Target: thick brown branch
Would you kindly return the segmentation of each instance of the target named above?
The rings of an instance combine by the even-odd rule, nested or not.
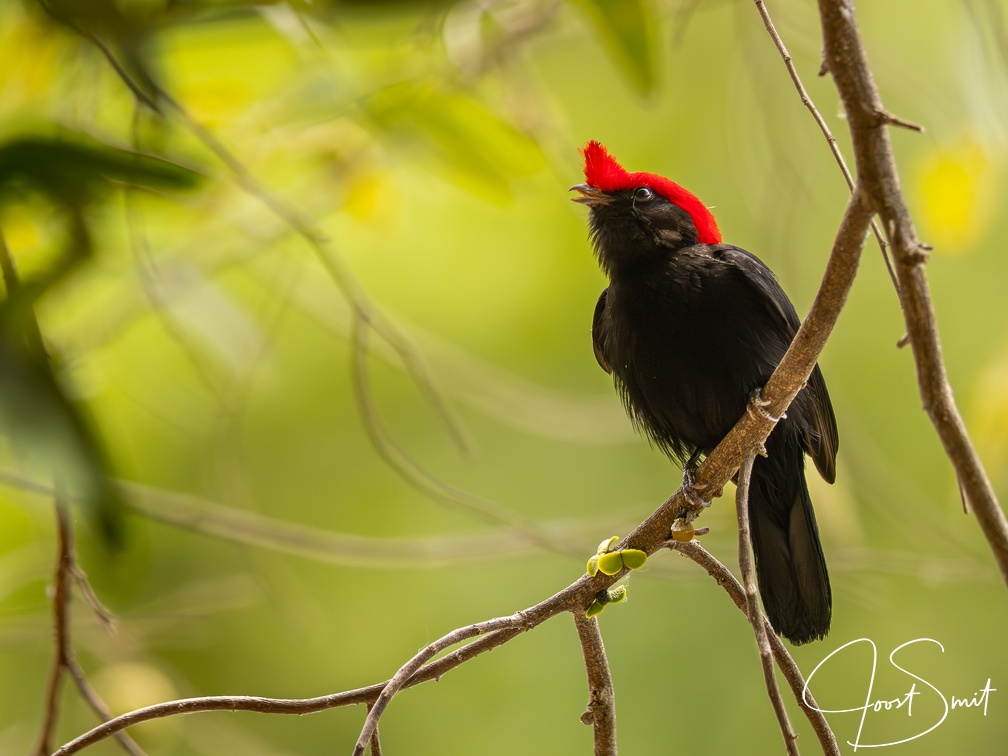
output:
[[[915,363],[922,402],[955,469],[957,477],[997,561],[1004,580],[1008,583],[1008,523],[981,462],[974,450],[955,402],[944,366],[937,323],[924,266],[927,259],[926,248],[919,241],[902,192],[887,128],[892,119],[879,117],[886,112],[873,79],[858,29],[852,3],[847,0],[819,0],[827,64],[842,99],[850,126],[858,173],[858,181],[867,203],[880,217],[892,244],[900,288],[900,298]]]
[[[582,611],[576,610],[572,613],[583,652],[589,687],[589,702],[581,720],[584,724],[592,724],[594,737],[594,756],[616,756],[617,749],[615,703],[615,694],[610,669],[598,623],[596,617],[588,618]]]

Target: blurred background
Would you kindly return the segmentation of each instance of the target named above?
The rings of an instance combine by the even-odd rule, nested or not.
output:
[[[483,2],[208,2],[204,0],[5,1],[0,10],[0,230],[21,277],[0,308],[0,422],[0,754],[28,753],[40,731],[53,630],[49,592],[57,553],[52,480],[72,485],[78,559],[98,597],[117,618],[111,635],[75,591],[72,644],[93,685],[116,713],[170,698],[217,694],[309,697],[383,681],[422,646],[456,627],[534,605],[576,579],[601,538],[628,532],[680,485],[680,471],[634,434],[590,346],[591,313],[604,281],[588,247],[585,209],[569,202],[566,188],[580,181],[579,145],[598,138],[630,169],[667,174],[713,206],[726,239],[761,255],[804,314],[817,288],[848,190],[821,134],[802,105],[753,4],[739,0],[487,0]],[[808,472],[834,589],[834,627],[826,640],[793,651],[805,675],[845,642],[870,637],[879,651],[873,691],[869,646],[846,649],[819,670],[812,690],[826,709],[904,697],[916,681],[913,712],[869,713],[860,743],[902,741],[938,722],[946,699],[1008,686],[1005,587],[921,406],[897,297],[876,243],[870,240],[848,305],[822,358],[841,433],[836,486]],[[892,131],[903,182],[922,239],[934,245],[929,272],[951,383],[1000,497],[1008,494],[1008,215],[1004,212],[1008,147],[1008,19],[999,0],[889,1],[856,9],[886,107],[927,132]],[[620,746],[624,753],[781,753],[781,744],[747,621],[700,568],[674,554],[659,554],[629,580],[629,600],[599,618],[615,681]],[[573,622],[565,615],[393,701],[380,727],[388,754],[590,753],[592,731],[578,721],[589,695]],[[150,754],[313,754],[350,752],[366,712],[360,706],[301,717],[206,713],[137,727],[134,736]],[[850,159],[845,124],[831,80],[817,74],[822,41],[813,4],[781,0],[769,8],[810,93]],[[956,708],[936,730],[893,749],[906,754],[1001,752],[1008,729],[1008,692],[992,692],[985,710]],[[735,568],[735,517],[729,491],[702,518],[707,549]],[[95,719],[68,682],[62,697],[58,743],[93,727]],[[15,346],[34,309],[53,367]],[[860,713],[829,715],[845,754],[859,733]],[[814,734],[792,705],[802,748],[817,751]],[[121,501],[100,489],[105,473],[125,482]],[[893,648],[923,637],[896,659],[916,680],[887,663]],[[109,740],[90,753],[122,752]]]

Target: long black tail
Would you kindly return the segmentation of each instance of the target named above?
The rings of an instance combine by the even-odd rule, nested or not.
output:
[[[749,514],[752,542],[759,588],[766,614],[775,630],[795,645],[823,638],[829,631],[832,605],[830,584],[815,517],[804,473],[804,453],[798,439],[779,426],[767,441],[768,458],[758,457],[753,465],[749,501]]]

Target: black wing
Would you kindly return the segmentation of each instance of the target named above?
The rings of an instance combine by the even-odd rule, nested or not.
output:
[[[607,374],[611,374],[612,370],[611,366],[604,353],[604,345],[606,341],[604,315],[608,291],[608,287],[601,294],[599,298],[594,311],[592,329],[592,337],[594,353],[598,363]]]
[[[826,383],[817,364],[810,375],[805,388],[799,393],[788,412],[793,419],[797,420],[804,433],[807,453],[811,456],[819,473],[829,484],[835,481],[835,459],[838,448],[838,430]],[[759,258],[744,250],[730,245],[715,245],[710,248],[712,254],[740,271],[748,284],[757,291],[772,320],[777,322],[781,334],[787,337],[787,347],[793,339],[800,325],[796,311],[771,270]],[[775,361],[783,358],[783,351]]]

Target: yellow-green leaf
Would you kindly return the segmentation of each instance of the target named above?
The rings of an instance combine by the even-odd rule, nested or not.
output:
[[[644,551],[636,549],[625,549],[620,552],[623,563],[627,568],[636,570],[644,566],[647,560],[647,555]]]
[[[607,575],[614,575],[620,572],[624,567],[623,559],[620,552],[609,552],[598,557],[598,570]]]

